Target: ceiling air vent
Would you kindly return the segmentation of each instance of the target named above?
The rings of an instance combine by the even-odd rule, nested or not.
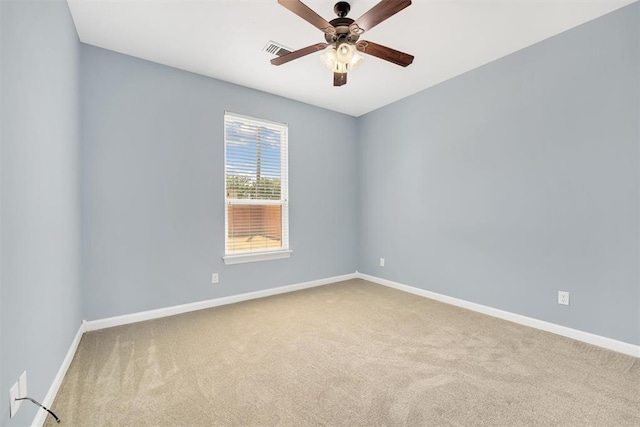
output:
[[[275,42],[271,41],[269,41],[269,42],[263,49],[263,51],[273,55],[280,56],[287,54],[291,52],[291,50]]]

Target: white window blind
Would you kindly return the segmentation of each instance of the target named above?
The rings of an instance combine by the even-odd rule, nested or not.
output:
[[[239,115],[226,112],[225,117],[225,190],[226,203],[225,216],[225,251],[227,255],[237,255],[289,251],[288,196],[288,130],[287,125]]]

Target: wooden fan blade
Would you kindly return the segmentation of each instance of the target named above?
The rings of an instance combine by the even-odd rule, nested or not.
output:
[[[330,34],[335,34],[336,30],[331,24],[299,0],[278,0],[278,3],[324,32]]]
[[[281,65],[299,58],[318,51],[322,50],[329,45],[326,43],[318,43],[289,53],[278,57],[271,60],[271,64],[276,65]]]
[[[334,72],[334,86],[341,86],[346,84],[347,82],[347,73],[340,73]]]
[[[350,25],[350,32],[359,35],[366,31],[368,31],[377,25],[410,5],[411,5],[411,0],[382,0],[372,8]]]
[[[358,51],[368,54],[404,67],[408,66],[413,62],[414,56],[409,54],[404,53],[391,48],[367,41],[360,41],[355,45]]]

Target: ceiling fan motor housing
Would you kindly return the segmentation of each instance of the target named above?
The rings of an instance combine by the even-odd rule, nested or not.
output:
[[[346,16],[350,10],[350,5],[346,2],[342,1],[335,4],[334,11],[339,17],[334,19],[329,22],[334,28],[334,31],[329,32],[325,32],[325,40],[329,43],[342,42],[340,41],[354,43],[359,39],[359,34],[350,30],[350,26],[354,23],[354,20],[346,17]]]
[[[349,18],[343,17],[345,18],[339,18],[333,19],[330,23],[335,29],[335,33],[325,33],[325,40],[329,43],[333,43],[342,39],[349,42],[355,42],[359,39],[359,34],[350,31],[350,25],[355,21]]]

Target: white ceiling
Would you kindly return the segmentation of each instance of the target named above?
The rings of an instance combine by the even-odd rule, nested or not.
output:
[[[333,74],[321,65],[318,52],[280,66],[273,66],[268,62],[273,56],[261,51],[271,39],[293,50],[324,41],[322,32],[278,4],[276,0],[68,0],[80,40],[85,43],[282,96],[355,116],[359,116],[605,14],[630,3],[635,0],[414,0],[412,5],[365,33],[361,38],[415,55],[414,63],[405,69],[366,54],[362,65],[348,75],[348,85],[333,88]],[[335,18],[333,10],[334,0],[302,0],[326,20]],[[376,4],[377,0],[351,0],[350,18],[356,19]]]

